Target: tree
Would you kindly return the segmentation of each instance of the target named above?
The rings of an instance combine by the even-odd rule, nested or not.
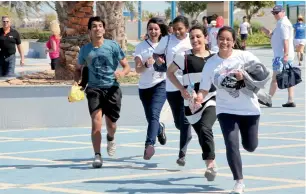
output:
[[[134,16],[135,18],[137,13],[134,5],[138,4],[137,3],[137,1],[125,1],[124,4],[124,8],[132,14],[131,20],[134,20]]]
[[[183,12],[189,15],[192,19],[196,18],[195,19],[200,15],[200,13],[207,9],[207,3],[204,1],[177,1],[177,6],[180,13]],[[167,1],[167,3],[172,3],[169,1]]]
[[[238,1],[234,3],[237,8],[244,9],[247,17],[250,23],[252,17],[256,14],[257,14],[260,9],[268,7],[272,7],[276,4],[275,3],[274,1]]]
[[[88,34],[88,24],[89,18],[93,16],[93,1],[55,1],[55,7],[57,14],[58,19],[60,23],[61,33],[62,36],[60,48],[60,61],[59,65],[55,67],[55,79],[62,80],[72,80],[74,76],[75,68],[77,63],[77,59],[80,48],[82,46],[90,41]]]
[[[9,11],[14,13],[17,14],[17,15],[19,19],[23,19],[28,17],[30,16],[41,17],[40,11],[41,13],[42,9],[42,6],[46,5],[54,9],[53,4],[52,2],[44,1],[1,1],[0,4],[1,7],[6,7],[10,10]]]
[[[45,30],[49,30],[50,26],[50,22],[51,22],[57,19],[57,16],[55,14],[51,13],[47,14],[45,14],[44,18],[45,16],[45,24],[44,28]]]
[[[170,20],[171,16],[171,8],[169,7],[165,10],[164,14],[165,12],[166,20]]]
[[[97,1],[96,3],[97,11],[97,15],[98,15],[105,21],[106,27],[105,38],[109,39],[116,40],[124,51],[126,51],[127,50],[126,45],[127,37],[126,39],[125,28],[125,23],[123,14],[124,2],[122,1]]]

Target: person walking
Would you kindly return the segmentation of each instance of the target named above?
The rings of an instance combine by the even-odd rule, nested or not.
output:
[[[57,21],[52,21],[50,24],[50,29],[52,33],[52,34],[46,44],[47,50],[46,48],[46,53],[49,53],[49,56],[51,60],[51,70],[55,70],[55,67],[59,64],[60,56],[60,38],[61,40],[60,31],[60,27]]]
[[[299,15],[297,21],[297,23],[293,25],[295,32],[294,42],[296,53],[297,51],[297,57],[299,62],[299,66],[303,65],[302,64],[303,59],[304,49],[306,42],[306,26],[304,22],[303,17],[302,15]]]
[[[15,75],[16,54],[16,46],[17,44],[17,48],[20,55],[20,65],[23,66],[25,62],[24,54],[22,49],[20,36],[17,30],[13,29],[11,26],[11,22],[9,17],[7,16],[2,16],[2,22],[3,26],[0,30],[0,77],[14,77]]]
[[[115,135],[117,125],[116,123],[120,116],[122,93],[117,80],[130,72],[130,67],[124,53],[117,42],[103,38],[105,31],[105,23],[99,16],[89,18],[88,27],[89,33],[91,38],[91,42],[81,47],[78,58],[77,68],[75,77],[76,85],[80,78],[82,67],[87,67],[88,77],[88,83],[85,91],[88,101],[88,106],[92,124],[91,137],[95,156],[92,164],[94,168],[98,168],[102,167],[103,161],[101,154],[101,137],[102,117],[105,115],[106,126],[107,130],[107,152],[109,156],[113,156],[116,150]],[[123,70],[116,70],[119,63],[123,68]]]

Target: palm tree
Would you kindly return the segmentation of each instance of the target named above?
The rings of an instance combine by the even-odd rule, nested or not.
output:
[[[106,25],[106,29],[105,38],[109,39],[116,40],[124,51],[128,50],[127,49],[126,46],[126,42],[125,23],[123,13],[124,4],[126,4],[122,1],[97,1],[96,3],[97,11],[97,15],[101,17],[103,21],[104,20]]]
[[[61,42],[60,51],[60,65],[57,66],[55,70],[55,79],[64,80],[70,80],[74,78],[75,67],[77,63],[77,59],[80,47],[89,42],[88,27],[87,28],[89,18],[93,16],[93,9],[94,1],[56,1],[55,6],[58,17],[60,24],[62,38]]]

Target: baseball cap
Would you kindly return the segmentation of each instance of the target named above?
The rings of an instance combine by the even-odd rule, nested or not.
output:
[[[277,13],[285,10],[284,9],[281,5],[277,5],[274,7],[273,8],[271,12],[273,13]]]

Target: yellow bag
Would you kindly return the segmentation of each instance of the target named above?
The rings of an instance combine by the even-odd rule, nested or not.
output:
[[[71,102],[75,102],[83,100],[85,98],[85,94],[84,91],[82,91],[80,86],[73,85],[71,88],[68,98],[68,101]]]

